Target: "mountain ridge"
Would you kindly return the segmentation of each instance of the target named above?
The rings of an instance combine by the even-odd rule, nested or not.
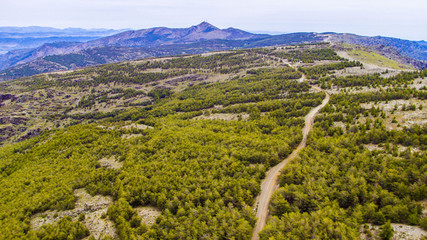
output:
[[[225,29],[221,29],[207,22],[202,23],[186,28],[176,28],[158,27],[136,30],[130,30],[83,43],[73,43],[65,42],[44,44],[38,48],[12,51],[4,55],[0,55],[0,80],[8,80],[47,71],[69,70],[78,67],[92,66],[98,64],[109,63],[140,58],[187,54],[193,54],[211,51],[256,47],[325,42],[356,44],[364,47],[405,64],[410,64],[419,69],[424,69],[427,65],[427,43],[423,41],[413,41],[384,37],[368,37],[345,33],[295,33],[278,35],[256,34],[230,27]],[[53,68],[42,66],[46,56],[58,55],[59,59],[68,58],[63,54],[71,54],[69,59],[64,62],[68,62],[78,54],[81,61],[78,63],[59,67],[55,64],[47,63],[48,66],[57,66]],[[97,56],[90,56],[88,49],[98,49],[91,52],[97,52]],[[108,52],[109,48],[118,55],[114,56]],[[39,58],[43,60],[38,60],[36,65],[33,61]],[[116,50],[122,48],[123,54]],[[40,72],[39,68],[45,70]]]
[[[120,33],[107,37],[82,44],[83,48],[92,47],[97,47],[101,44],[106,45],[110,45],[134,47],[148,47],[168,44],[185,43],[192,43],[197,41],[217,39],[238,40],[246,40],[248,39],[264,37],[264,35],[253,34],[242,30],[232,28],[220,29],[206,22],[199,23],[200,24],[186,28],[176,28],[158,27],[146,29],[126,31],[127,32]]]

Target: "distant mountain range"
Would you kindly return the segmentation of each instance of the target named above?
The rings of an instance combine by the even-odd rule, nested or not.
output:
[[[135,31],[131,30],[85,42],[65,41],[44,44],[35,48],[16,50],[10,51],[6,54],[0,56],[0,80],[8,80],[50,71],[66,70],[95,65],[142,58],[175,55],[204,53],[204,52],[234,49],[283,45],[325,42],[340,42],[361,45],[404,63],[411,64],[419,69],[427,67],[427,44],[424,40],[419,42],[383,37],[367,37],[350,34],[326,33],[295,33],[278,35],[256,34],[233,28],[220,29],[206,22],[202,22],[201,24],[187,28],[171,28],[161,27],[139,30]],[[40,30],[40,35],[49,33],[49,28],[35,28],[30,31]],[[66,34],[85,33],[78,29],[68,29]],[[92,33],[97,32],[105,34],[113,30],[91,30]]]
[[[38,47],[46,43],[50,43],[63,41],[72,42],[85,42],[112,35],[125,31],[126,29],[115,30],[111,29],[91,29],[71,28],[61,29],[45,27],[32,26],[34,27],[0,27],[0,54],[3,54],[9,51],[20,49],[33,48]]]

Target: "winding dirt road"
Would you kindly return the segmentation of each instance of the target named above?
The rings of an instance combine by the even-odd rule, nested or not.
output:
[[[305,147],[309,131],[312,129],[314,118],[321,108],[322,108],[329,102],[330,96],[326,91],[326,96],[320,105],[311,110],[305,117],[305,126],[302,131],[303,131],[303,139],[295,150],[285,159],[277,165],[272,168],[266,173],[266,177],[261,184],[261,192],[256,201],[255,206],[257,210],[256,216],[257,218],[257,222],[253,231],[252,236],[252,240],[259,240],[259,232],[265,227],[267,220],[269,212],[269,204],[272,196],[274,192],[278,187],[277,181],[281,171],[287,164],[290,161]],[[324,91],[318,87],[313,86],[313,88],[319,91]]]

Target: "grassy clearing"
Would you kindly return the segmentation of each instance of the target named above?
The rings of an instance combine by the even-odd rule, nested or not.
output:
[[[376,53],[358,49],[355,49],[348,51],[349,55],[353,57],[357,60],[371,64],[378,65],[376,66],[391,68],[399,70],[413,70],[413,68],[409,66],[390,59]]]

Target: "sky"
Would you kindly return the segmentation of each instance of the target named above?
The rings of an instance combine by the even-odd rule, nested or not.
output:
[[[414,40],[427,40],[427,0],[274,0],[0,0],[0,26],[41,26],[63,28],[71,27],[92,28],[107,28],[120,29],[124,28],[141,29],[161,26],[179,28],[184,28],[206,21],[220,28],[234,27],[248,31],[260,31],[285,33],[298,32],[345,32],[368,36],[375,36],[379,35]]]

